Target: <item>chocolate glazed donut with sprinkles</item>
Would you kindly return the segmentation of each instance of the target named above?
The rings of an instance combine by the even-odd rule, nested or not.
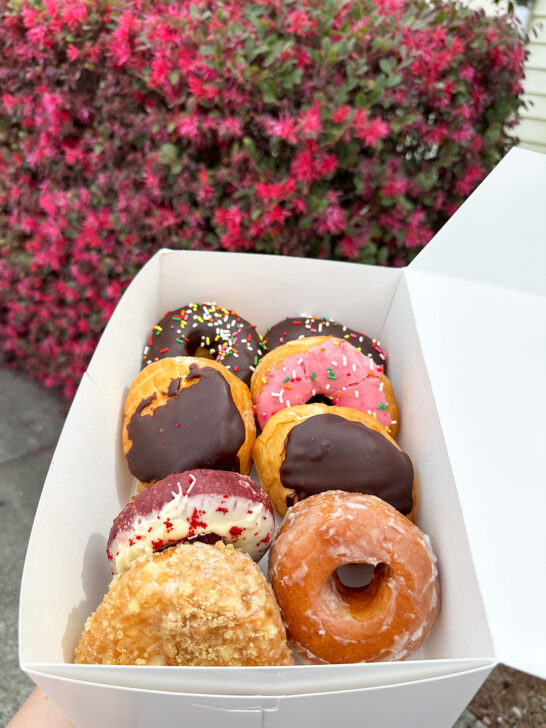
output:
[[[294,340],[318,336],[331,336],[345,340],[360,352],[369,357],[379,366],[386,367],[387,359],[385,351],[381,348],[379,340],[369,337],[364,331],[353,330],[335,320],[324,317],[302,315],[298,317],[287,317],[268,329],[264,337],[264,341],[266,352]]]
[[[255,326],[238,315],[235,311],[218,306],[212,303],[190,303],[180,308],[167,312],[161,320],[152,328],[143,352],[142,368],[165,357],[189,356],[212,359],[222,364],[245,383],[249,384],[253,372],[259,360],[264,354],[265,346]]]

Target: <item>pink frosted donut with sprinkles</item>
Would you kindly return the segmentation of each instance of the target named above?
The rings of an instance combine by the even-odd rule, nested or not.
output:
[[[372,415],[384,426],[392,437],[396,436],[398,429],[398,409],[393,389],[381,366],[360,352],[345,340],[329,337],[308,337],[291,341],[270,351],[260,361],[251,379],[251,392],[255,407],[255,414],[261,429],[272,415],[284,408],[304,404],[319,402],[337,406],[349,407]]]
[[[165,357],[187,356],[209,358],[221,363],[234,374],[248,385],[254,369],[265,350],[265,346],[255,326],[240,316],[233,310],[221,307],[213,303],[191,303],[168,312],[152,327],[142,354],[142,368]]]
[[[271,502],[263,489],[247,476],[232,472],[206,469],[196,469],[167,476],[134,498],[120,513],[113,522],[107,545],[107,555],[112,573],[123,573],[138,558],[174,545],[182,541],[200,541],[211,543],[221,540],[246,552],[256,561],[260,560],[269,547],[274,533],[275,523]]]
[[[385,368],[387,363],[387,357],[378,340],[369,336],[363,331],[354,330],[335,320],[324,317],[302,315],[298,317],[287,317],[268,329],[263,337],[266,351],[270,351],[277,347],[293,340],[318,336],[332,336],[345,340],[366,356],[372,358],[377,365]]]

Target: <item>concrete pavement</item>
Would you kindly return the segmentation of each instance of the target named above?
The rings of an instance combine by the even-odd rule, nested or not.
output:
[[[64,420],[63,405],[54,396],[39,385],[0,366],[0,554],[0,645],[0,725],[5,725],[32,690],[33,684],[19,668],[17,632],[19,591],[26,548],[41,490]]]

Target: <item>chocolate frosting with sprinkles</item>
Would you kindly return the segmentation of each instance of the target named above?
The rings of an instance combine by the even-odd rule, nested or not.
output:
[[[264,345],[262,339],[255,326],[239,316],[235,311],[206,303],[192,303],[167,313],[152,329],[143,353],[142,368],[164,357],[187,356],[199,356],[208,357],[221,363],[245,383],[249,384],[254,368],[264,352]]]
[[[205,468],[239,472],[238,452],[245,439],[244,423],[231,394],[229,385],[220,372],[210,367],[199,368],[193,363],[185,381],[199,379],[196,383],[178,390],[179,380],[174,380],[169,387],[165,404],[156,407],[151,414],[141,414],[153,397],[139,404],[128,425],[128,435],[133,445],[126,455],[130,471],[142,482],[161,479],[172,473],[181,472],[195,468]]]
[[[284,443],[285,458],[280,470],[281,483],[285,488],[292,489],[300,500],[314,494],[330,490],[340,490],[374,495],[386,501],[403,514],[411,513],[413,503],[413,467],[409,456],[394,446],[386,437],[360,423],[332,414],[311,416],[291,429]],[[287,505],[293,505],[293,494],[287,497]]]
[[[270,327],[264,337],[265,349],[269,351],[290,341],[302,338],[318,336],[333,336],[337,338],[346,340],[365,355],[371,357],[376,364],[386,366],[386,353],[381,349],[378,340],[370,338],[366,333],[353,330],[333,320],[322,317],[314,317],[302,316],[300,317],[287,318]]]

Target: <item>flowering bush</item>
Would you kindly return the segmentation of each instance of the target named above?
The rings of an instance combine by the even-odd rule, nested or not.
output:
[[[71,396],[107,319],[133,273],[160,247],[218,249],[332,257],[371,263],[404,264],[423,246],[514,142],[506,132],[518,116],[525,51],[514,25],[506,18],[489,18],[455,3],[419,0],[229,0],[112,0],[112,4],[82,0],[0,0],[0,326],[5,358]]]

